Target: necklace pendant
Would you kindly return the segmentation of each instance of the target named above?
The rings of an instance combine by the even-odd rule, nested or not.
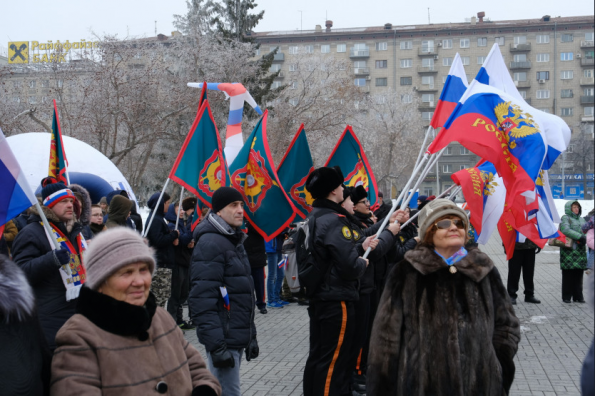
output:
[[[451,265],[449,269],[449,270],[451,274],[455,274],[457,272],[457,268],[453,265]]]

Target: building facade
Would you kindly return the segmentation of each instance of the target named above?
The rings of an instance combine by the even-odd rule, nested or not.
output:
[[[260,45],[260,55],[277,50],[271,71],[282,71],[273,87],[291,83],[292,64],[302,54],[320,53],[352,62],[353,83],[372,95],[403,87],[413,87],[420,97],[419,116],[428,127],[455,54],[460,53],[469,82],[475,77],[494,43],[498,44],[521,95],[535,108],[562,117],[572,130],[572,140],[568,155],[558,160],[551,181],[554,186],[569,178],[565,174],[584,174],[587,181],[585,198],[593,198],[593,161],[574,162],[571,154],[575,144],[593,143],[594,119],[594,16],[551,18],[547,16],[537,19],[505,21],[489,21],[482,12],[467,22],[461,23],[395,26],[389,23],[377,27],[334,29],[332,21],[327,21],[324,29],[318,24],[314,30],[250,33]],[[458,144],[451,144],[439,162],[437,169],[429,173],[420,189],[420,194],[435,195],[452,185],[451,174],[476,163],[477,157]],[[422,140],[425,127],[419,134]]]

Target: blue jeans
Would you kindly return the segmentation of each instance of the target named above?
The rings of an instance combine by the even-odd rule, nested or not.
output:
[[[240,381],[240,367],[242,359],[243,349],[227,349],[232,353],[235,363],[235,368],[214,368],[210,353],[207,350],[207,363],[209,371],[217,378],[222,388],[222,395],[229,396],[241,396]]]
[[[280,293],[282,288],[284,276],[285,268],[284,266],[279,269],[278,264],[282,259],[282,253],[267,253],[268,271],[267,289],[268,303],[272,303],[280,300]]]

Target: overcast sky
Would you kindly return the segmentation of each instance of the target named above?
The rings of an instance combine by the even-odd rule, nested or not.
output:
[[[335,28],[378,26],[388,22],[394,25],[428,24],[428,6],[432,23],[462,22],[480,11],[485,11],[487,17],[493,20],[539,18],[544,15],[559,16],[593,15],[593,0],[524,0],[501,0],[486,2],[483,6],[474,0],[425,0],[412,2],[379,0],[257,0],[260,9],[265,10],[264,18],[257,27],[255,31],[268,31],[305,29],[314,29],[316,24],[323,25],[326,18],[333,20]],[[117,34],[122,38],[128,36],[154,36],[156,20],[158,33],[169,35],[173,29],[173,14],[182,14],[186,12],[186,0],[102,0],[98,1],[78,0],[23,0],[19,2],[4,0],[0,6],[0,13],[3,17],[0,26],[0,46],[6,48],[9,41],[72,41],[92,38],[91,32]]]

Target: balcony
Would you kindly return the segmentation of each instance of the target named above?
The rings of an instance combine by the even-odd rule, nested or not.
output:
[[[510,62],[510,68],[511,70],[518,69],[527,69],[531,68],[531,61],[523,61],[519,62]]]
[[[593,122],[595,121],[595,117],[593,115],[587,116],[588,115],[584,115],[581,117],[581,121],[584,122]]]
[[[284,53],[278,52],[274,55],[273,60],[273,62],[279,62],[284,61]]]
[[[593,58],[581,58],[581,66],[594,66],[595,62],[594,63],[595,59]]]
[[[352,49],[354,48],[350,49],[350,58],[368,58],[369,56],[369,50],[368,48],[364,49]]]
[[[436,73],[438,72],[437,68],[433,65],[431,66],[417,66],[417,72],[421,74],[430,73]]]
[[[595,103],[594,99],[595,97],[594,95],[582,95],[580,98],[580,103],[583,104],[591,104]]]
[[[531,43],[517,44],[510,43],[510,52],[524,52],[531,51]]]
[[[595,79],[592,77],[586,77],[580,79],[580,84],[581,86],[585,86],[594,85]]]
[[[435,109],[436,105],[436,103],[434,102],[423,102],[419,105],[418,110],[423,112],[432,111]]]
[[[282,71],[278,72],[280,73],[274,78],[283,78],[285,77],[285,73]]]
[[[590,40],[586,41],[581,41],[580,46],[582,48],[593,48],[594,46],[594,42],[593,40]]]
[[[527,80],[528,81],[517,81],[515,80],[514,82],[516,87],[519,88],[530,88],[531,86],[531,81]]]
[[[363,68],[354,68],[354,75],[369,75],[370,73],[370,68],[365,67]]]
[[[418,50],[418,55],[421,56],[435,56],[438,54],[438,50],[437,47],[420,47]]]
[[[424,84],[417,87],[415,87],[414,90],[416,90],[419,92],[436,92],[438,91],[437,87],[433,84]]]

